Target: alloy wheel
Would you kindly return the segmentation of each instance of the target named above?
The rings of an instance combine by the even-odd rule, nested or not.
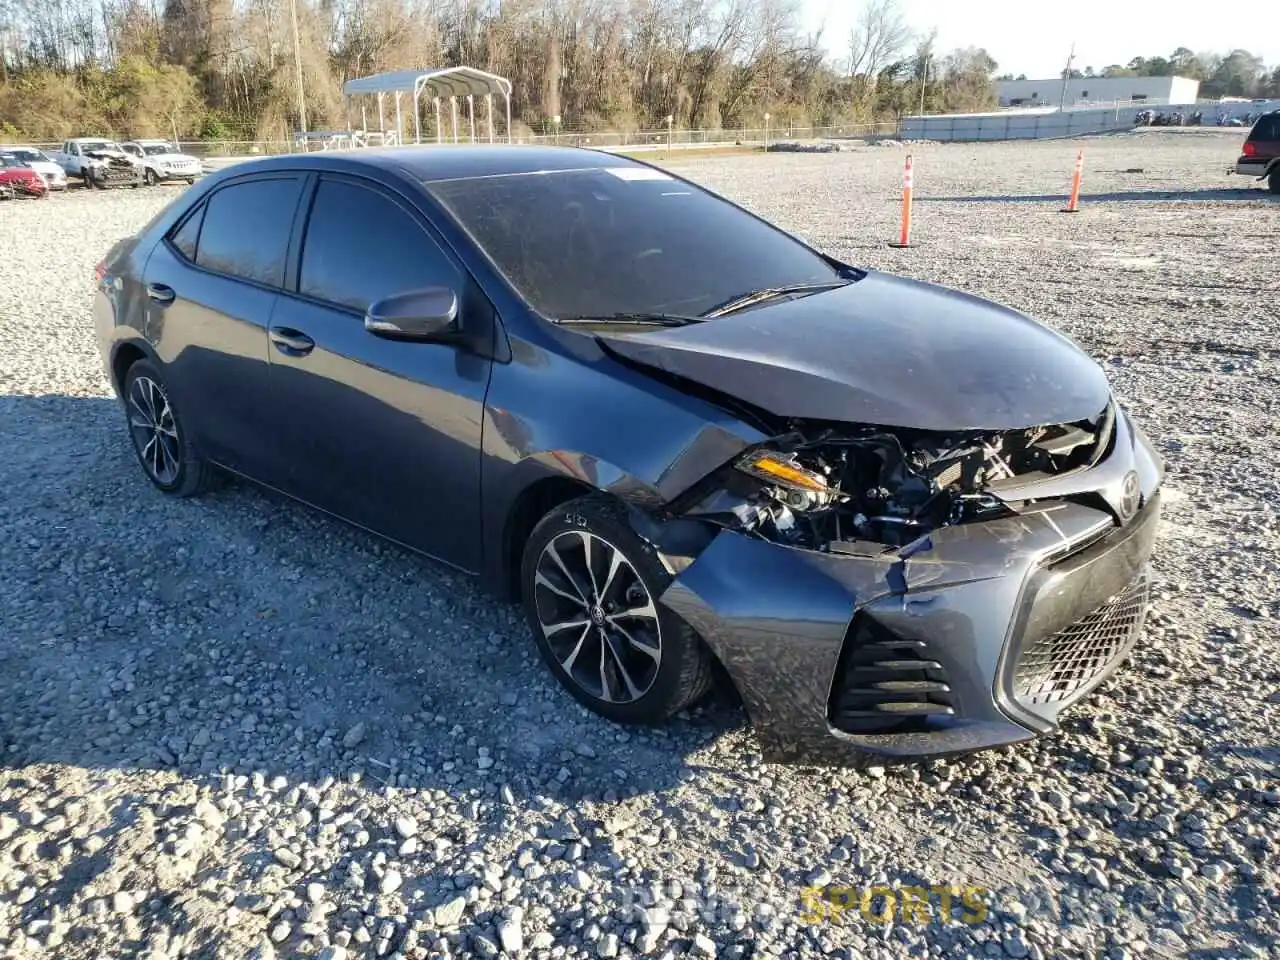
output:
[[[573,530],[557,535],[543,548],[536,565],[534,582],[536,614],[545,640],[564,673],[589,696],[608,703],[623,704],[640,700],[654,684],[662,658],[661,626],[652,596],[634,566],[616,546],[588,531]]]
[[[176,482],[180,468],[180,442],[172,408],[162,387],[148,376],[138,376],[132,381],[128,401],[128,412],[131,434],[140,460],[154,481],[162,486],[170,486]]]

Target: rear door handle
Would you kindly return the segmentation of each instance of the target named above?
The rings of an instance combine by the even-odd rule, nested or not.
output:
[[[272,342],[280,351],[288,355],[297,356],[308,354],[314,347],[316,343],[308,336],[292,328],[278,326],[270,328],[269,335]]]
[[[157,283],[149,283],[146,288],[147,296],[152,300],[161,304],[167,304],[172,302],[175,298],[175,291],[170,287],[166,285]]]

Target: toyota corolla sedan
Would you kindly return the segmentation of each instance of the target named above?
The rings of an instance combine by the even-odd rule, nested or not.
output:
[[[230,167],[185,192],[137,235],[114,245],[97,269],[96,326],[105,369],[123,403],[125,425],[146,478],[166,495],[196,495],[221,473],[245,477],[480,578],[500,596],[521,603],[546,666],[576,700],[615,722],[657,724],[705,695],[717,661],[742,697],[767,759],[836,762],[945,755],[1021,741],[1054,728],[1059,715],[1119,667],[1143,628],[1163,465],[1139,427],[1119,406],[1100,367],[1067,339],[1018,312],[951,290],[847,265],[691,182],[634,160],[578,149],[486,145],[276,157]]]

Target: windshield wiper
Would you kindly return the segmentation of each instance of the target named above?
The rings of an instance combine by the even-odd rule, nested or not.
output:
[[[559,325],[572,324],[622,323],[629,323],[652,326],[677,327],[702,322],[703,318],[676,314],[636,312],[619,312],[614,314],[590,316],[574,316],[554,319],[553,322]]]
[[[797,284],[760,289],[734,298],[702,314],[702,319],[712,319],[751,306],[771,300],[795,294],[809,294],[842,287],[854,281],[846,279]]]

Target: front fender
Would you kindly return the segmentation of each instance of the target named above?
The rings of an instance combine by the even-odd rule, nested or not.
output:
[[[571,480],[583,489],[607,492],[642,511],[656,511],[750,446],[767,438],[723,409],[617,363],[584,338],[577,355],[534,346],[528,341],[514,343],[512,363],[495,364],[484,410],[482,483],[486,568],[499,577],[508,525],[532,486],[553,477]]]

